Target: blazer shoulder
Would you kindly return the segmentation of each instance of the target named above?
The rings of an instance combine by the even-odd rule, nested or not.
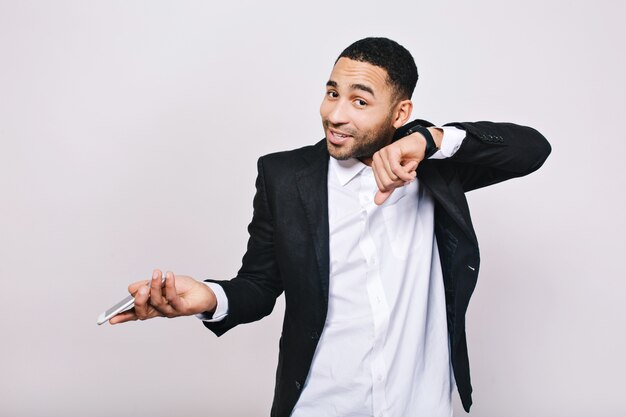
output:
[[[313,163],[321,161],[328,158],[328,155],[324,139],[314,144],[295,149],[271,153],[261,156],[258,161],[259,169],[263,168],[267,170],[280,170],[282,171],[299,170]]]

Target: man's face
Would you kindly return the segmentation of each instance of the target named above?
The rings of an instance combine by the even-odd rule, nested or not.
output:
[[[394,124],[394,114],[395,100],[392,88],[387,81],[387,72],[383,69],[368,63],[356,61],[346,58],[340,58],[335,65],[326,87],[326,95],[321,105],[320,112],[326,136],[329,154],[333,157],[340,160],[352,158],[358,158],[369,164],[371,157],[376,151],[390,143],[396,128]]]

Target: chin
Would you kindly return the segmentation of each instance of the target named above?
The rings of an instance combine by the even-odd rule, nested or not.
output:
[[[354,157],[350,149],[344,146],[338,146],[334,144],[327,140],[327,150],[331,157],[338,160],[346,160]]]

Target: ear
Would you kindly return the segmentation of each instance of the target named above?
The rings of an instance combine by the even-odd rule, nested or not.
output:
[[[409,119],[411,115],[413,106],[412,101],[407,99],[408,100],[403,100],[397,103],[395,109],[394,113],[393,126],[397,129],[405,124]]]

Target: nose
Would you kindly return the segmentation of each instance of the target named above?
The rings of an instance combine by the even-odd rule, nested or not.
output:
[[[326,118],[331,124],[336,125],[341,125],[345,124],[349,122],[348,113],[346,105],[343,100],[340,100],[332,103],[327,103],[328,107],[327,111]]]

